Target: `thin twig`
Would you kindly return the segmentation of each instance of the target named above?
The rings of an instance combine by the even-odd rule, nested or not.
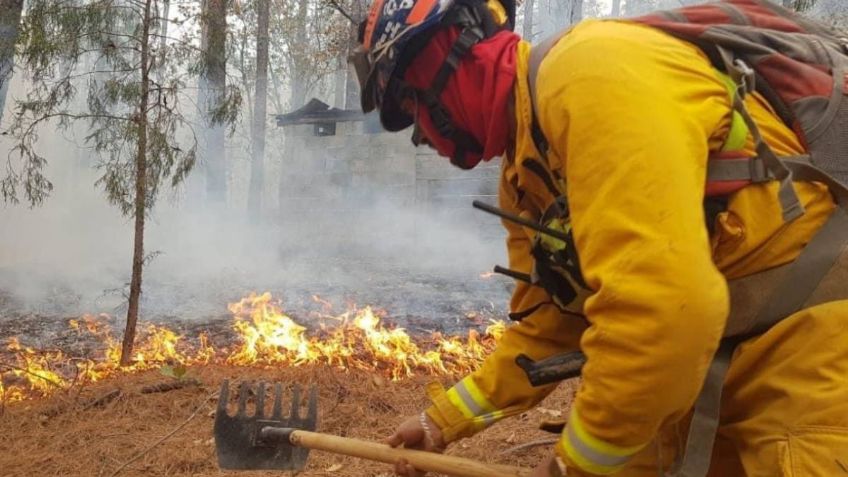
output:
[[[201,403],[187,419],[167,434],[124,463],[112,473],[109,477],[115,477],[127,467],[145,455],[150,451],[171,437],[183,428],[190,422],[204,409],[208,406],[208,402],[219,392],[217,390],[204,397]]]
[[[0,366],[13,370],[19,371],[24,373],[41,379],[61,389],[64,387],[59,383],[53,380],[33,372],[21,367],[4,363],[0,363]]]
[[[109,403],[120,397],[123,392],[119,389],[115,389],[99,397],[93,399],[86,403],[82,408],[83,412],[90,409],[104,406]]]
[[[337,1],[333,0],[327,0],[327,6],[343,15],[351,24],[355,26],[360,23],[354,19],[352,15],[343,8]]]
[[[557,438],[547,438],[549,439],[544,439],[533,441],[527,443],[512,447],[503,451],[498,454],[500,455],[504,455],[535,447],[547,445],[551,445],[555,444],[560,440]]]

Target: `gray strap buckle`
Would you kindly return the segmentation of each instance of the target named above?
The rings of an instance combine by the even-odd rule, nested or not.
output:
[[[774,176],[770,174],[763,160],[758,157],[754,157],[749,160],[750,179],[752,183],[758,183],[767,182],[773,180]]]
[[[726,72],[737,87],[736,93],[739,98],[744,99],[746,94],[755,91],[755,85],[756,72],[745,61],[735,56],[734,53],[724,47],[717,45],[717,50],[724,64]]]
[[[739,58],[733,59],[733,69],[732,73],[733,79],[739,88],[743,96],[746,94],[751,93],[755,90],[756,84],[755,80],[756,78],[755,72],[749,65]]]

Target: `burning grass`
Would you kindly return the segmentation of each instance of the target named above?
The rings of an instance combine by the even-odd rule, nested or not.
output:
[[[179,476],[270,475],[256,472],[236,474],[217,470],[212,431],[215,402],[210,398],[223,379],[316,384],[319,390],[319,431],[352,437],[376,440],[386,437],[403,418],[418,412],[427,405],[423,390],[425,383],[433,379],[421,375],[392,382],[379,373],[357,369],[341,370],[324,365],[261,367],[236,367],[224,364],[190,366],[186,374],[202,383],[167,392],[142,394],[142,388],[168,380],[156,371],[143,371],[56,392],[46,399],[21,402],[8,406],[0,420],[0,474],[11,477],[51,475],[74,476],[110,476],[125,463],[174,430],[201,406],[195,417],[164,442],[148,451],[121,471],[122,476]],[[503,455],[499,453],[516,445],[551,436],[535,429],[540,420],[565,412],[572,394],[571,386],[565,385],[549,397],[539,409],[505,421],[472,438],[453,445],[448,453],[496,463],[531,466],[548,451],[544,448],[536,448]],[[302,476],[389,476],[389,466],[314,451]],[[455,378],[443,376],[439,379],[447,385]],[[121,392],[115,397],[103,399],[117,390]]]
[[[428,405],[423,391],[426,382],[435,379],[447,384],[476,368],[503,332],[504,323],[494,323],[483,333],[473,330],[463,337],[446,337],[437,333],[414,338],[402,329],[384,325],[381,313],[371,308],[353,308],[335,315],[323,301],[321,315],[309,317],[319,324],[309,329],[288,316],[269,294],[251,295],[229,306],[233,319],[228,336],[220,341],[201,333],[192,339],[164,326],[148,325],[138,338],[132,367],[119,367],[120,343],[114,336],[108,316],[87,316],[69,323],[80,342],[92,343],[93,352],[77,358],[62,350],[35,350],[12,338],[0,356],[0,473],[4,476],[60,475],[65,476],[229,476],[217,469],[212,434],[214,395],[223,379],[310,384],[319,386],[319,432],[381,441],[405,417],[419,412]],[[497,425],[479,435],[453,446],[448,452],[489,462],[531,466],[547,451],[537,448],[501,456],[497,453],[518,444],[547,436],[535,429],[537,420],[565,411],[572,392],[566,387],[552,395],[542,409]],[[386,465],[315,452],[303,476],[374,476],[390,474]]]
[[[107,316],[85,316],[78,320],[70,320],[69,325],[83,339],[98,342],[100,350],[92,357],[73,357],[60,350],[37,350],[24,345],[14,338],[9,341],[0,361],[0,405],[47,396],[58,391],[124,374],[166,367],[181,370],[187,365],[224,364],[240,366],[290,366],[321,365],[340,370],[355,369],[372,371],[394,381],[415,375],[457,375],[472,371],[492,348],[505,327],[501,322],[492,323],[483,334],[471,329],[465,337],[446,337],[439,334],[414,339],[403,329],[384,326],[380,312],[369,307],[351,308],[340,314],[332,314],[324,302],[324,312],[315,318],[322,324],[312,331],[293,320],[269,294],[260,295],[252,294],[229,306],[233,319],[234,342],[215,346],[203,332],[192,341],[166,326],[148,325],[137,341],[132,367],[120,367],[120,342],[115,338]]]

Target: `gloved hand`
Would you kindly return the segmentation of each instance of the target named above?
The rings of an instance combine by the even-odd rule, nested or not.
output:
[[[405,448],[440,453],[444,451],[445,446],[440,429],[435,424],[425,413],[409,417],[398,426],[392,435],[387,438],[385,442],[392,447],[404,446]],[[395,463],[395,472],[398,476],[409,477],[422,477],[426,473],[417,471],[406,460],[402,459]]]

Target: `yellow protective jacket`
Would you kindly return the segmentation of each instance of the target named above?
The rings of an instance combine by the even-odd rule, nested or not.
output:
[[[594,293],[584,305],[585,318],[561,314],[543,289],[518,282],[510,304],[513,312],[533,311],[522,321],[509,328],[481,368],[446,391],[435,385],[428,390],[433,404],[427,411],[449,442],[472,434],[501,419],[537,405],[554,387],[532,388],[514,360],[519,353],[538,359],[580,348],[588,357],[566,430],[556,450],[570,466],[589,474],[614,474],[626,466],[631,457],[652,442],[663,427],[683,420],[693,405],[723,331],[730,306],[726,281],[793,261],[835,208],[827,188],[810,182],[794,184],[807,214],[790,224],[783,223],[775,183],[751,185],[731,196],[727,211],[719,215],[714,236],[708,236],[703,209],[707,157],[724,146],[732,123],[731,100],[725,80],[696,47],[646,26],[620,21],[584,21],[561,39],[542,62],[537,81],[538,119],[551,148],[545,162],[531,140],[531,109],[527,81],[528,43],[519,44],[515,99],[516,140],[513,152],[503,160],[499,198],[501,208],[536,221],[557,195],[527,164],[537,162],[562,179],[556,188],[567,192],[575,241],[585,281]],[[746,371],[735,362],[758,363],[776,346],[797,350],[817,342],[831,342],[848,321],[846,302],[823,314],[800,313],[738,348],[726,382],[739,381],[738,390],[746,389],[744,371],[760,382],[778,381],[777,387],[793,388],[793,378],[782,378],[770,370]],[[751,94],[745,102],[767,141],[779,156],[804,152],[796,136],[778,120],[762,97]],[[510,268],[527,273],[532,269],[531,245],[535,232],[505,221]],[[820,362],[839,363],[839,372],[848,371],[848,353],[836,347],[808,360],[811,367]],[[822,400],[835,399],[836,391],[823,389]],[[754,155],[750,136],[743,150]],[[803,321],[804,333],[789,332]],[[803,371],[804,361],[793,364]]]

